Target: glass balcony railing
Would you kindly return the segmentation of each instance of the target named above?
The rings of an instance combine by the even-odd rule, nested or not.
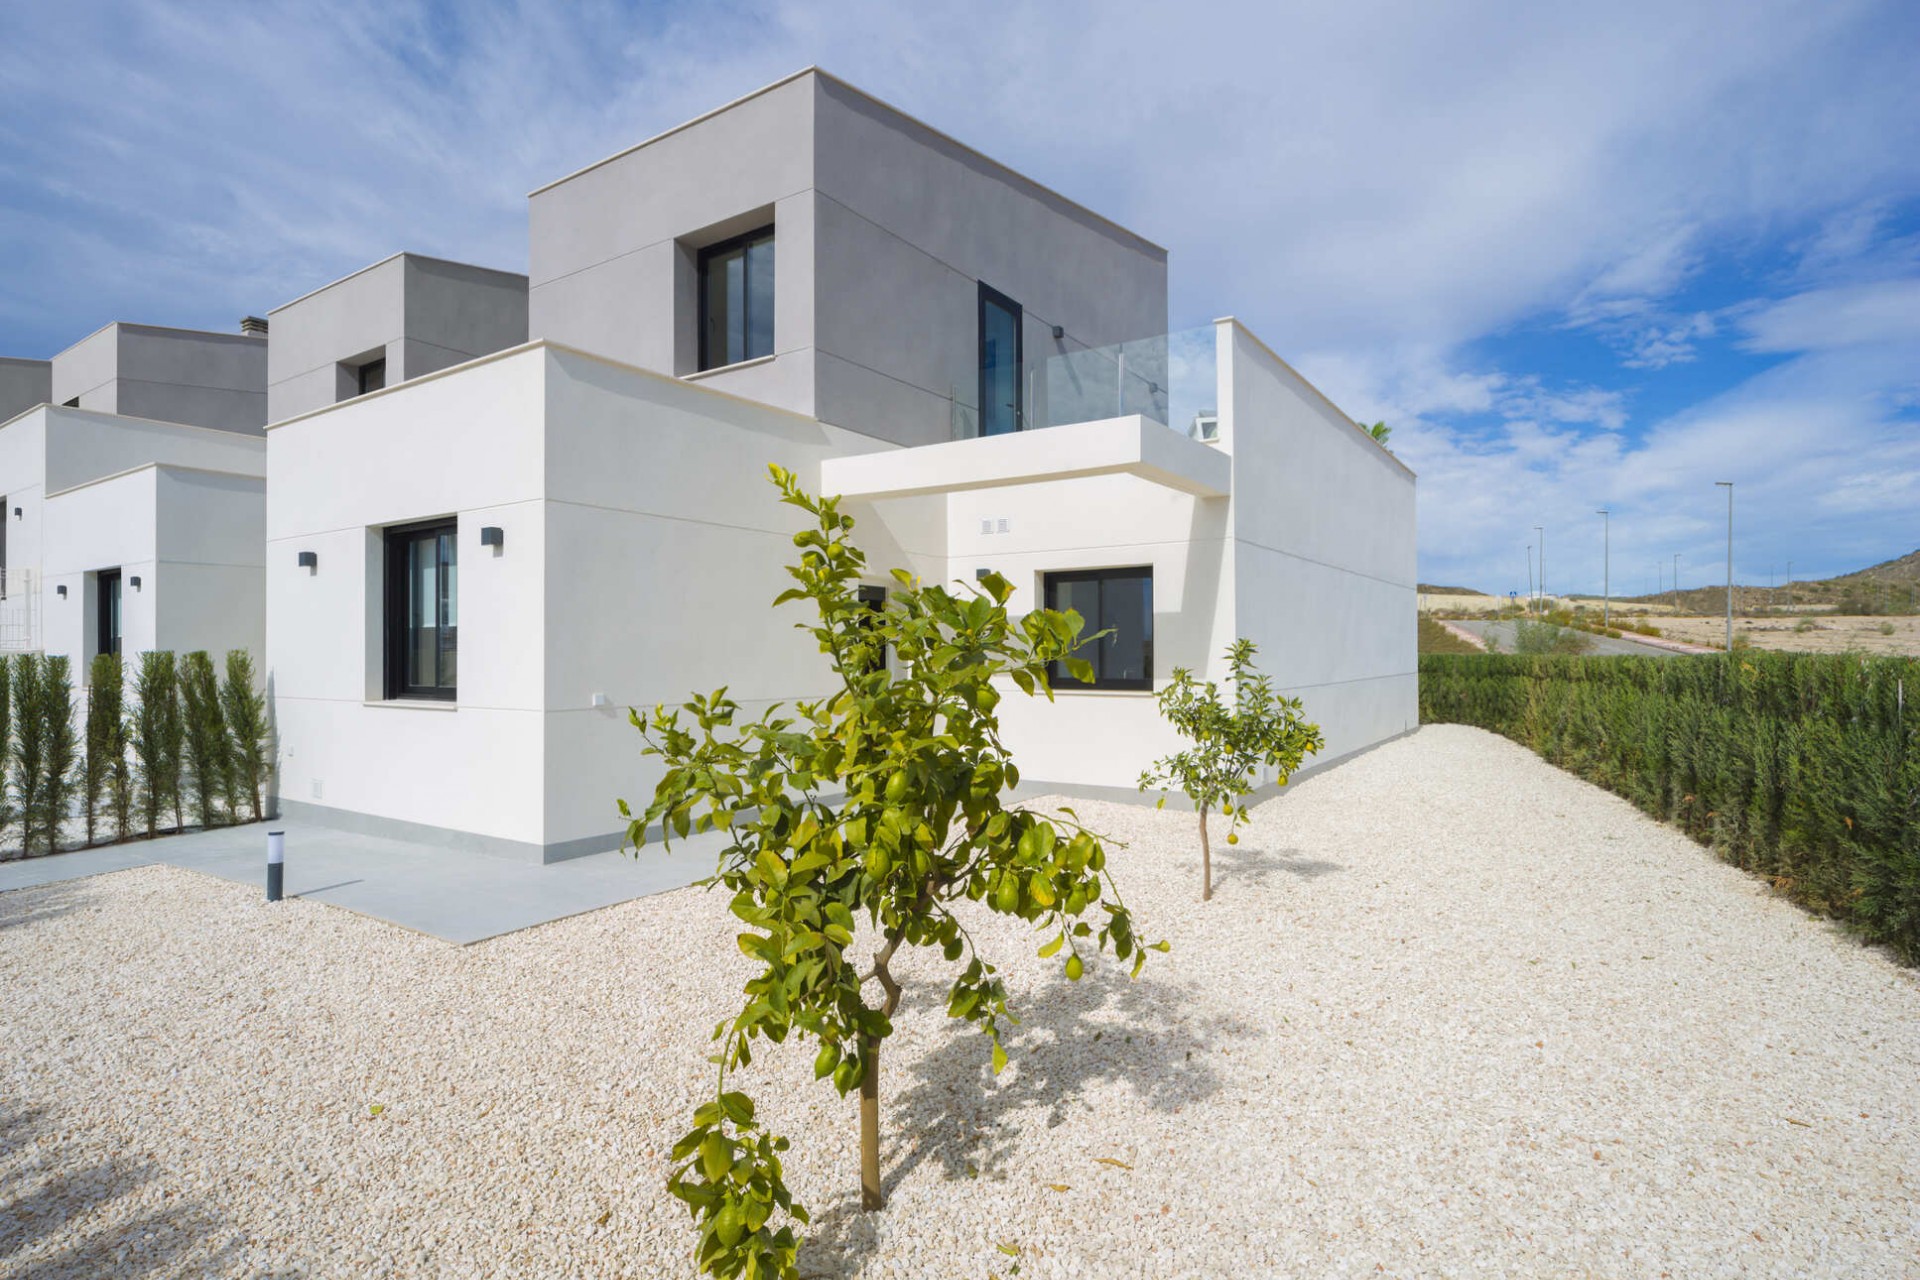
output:
[[[1023,403],[995,415],[999,421],[1017,420],[1024,430],[1140,415],[1199,440],[1216,440],[1218,388],[1213,325],[1108,346],[1071,351],[1029,362],[1022,374]],[[952,413],[953,439],[978,436],[980,415],[974,407],[956,401]]]

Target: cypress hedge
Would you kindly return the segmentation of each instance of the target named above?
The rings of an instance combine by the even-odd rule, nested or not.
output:
[[[1837,919],[1868,940],[1885,944],[1906,964],[1920,964],[1920,717],[1906,703],[1920,695],[1920,659],[1744,651],[1724,656],[1659,658],[1478,655],[1425,655],[1419,660],[1422,722],[1471,724],[1519,741],[1555,764],[1627,798],[1647,813],[1676,824],[1735,864],[1760,875],[1807,908]]]

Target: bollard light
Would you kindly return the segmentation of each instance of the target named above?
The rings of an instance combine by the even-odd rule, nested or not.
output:
[[[272,902],[281,901],[283,896],[284,847],[284,831],[270,831],[267,836],[267,901]]]

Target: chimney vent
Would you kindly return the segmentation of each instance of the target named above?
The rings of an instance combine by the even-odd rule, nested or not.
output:
[[[269,328],[267,320],[256,316],[245,316],[240,322],[240,333],[248,336],[267,337]]]

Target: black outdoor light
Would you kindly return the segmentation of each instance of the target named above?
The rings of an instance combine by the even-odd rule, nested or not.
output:
[[[1051,327],[1051,334],[1054,340],[1058,341],[1064,339],[1064,326],[1056,324]]]
[[[66,584],[60,584],[56,586],[56,593],[59,598],[66,598],[68,591]]]
[[[983,581],[987,579],[992,570],[988,568],[976,568],[976,581]]]
[[[482,546],[503,549],[503,528],[498,526],[483,526],[480,531],[480,541]]]
[[[270,831],[267,835],[267,875],[266,896],[268,902],[280,902],[283,898],[284,870],[284,831]]]
[[[317,572],[317,552],[304,550],[297,553],[297,559],[298,567]]]
[[[132,589],[137,591],[141,589],[142,580],[140,576],[135,575],[130,577],[129,581]]]

